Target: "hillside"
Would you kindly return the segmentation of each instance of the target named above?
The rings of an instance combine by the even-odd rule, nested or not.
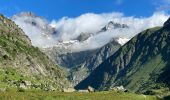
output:
[[[77,66],[72,68],[70,71],[70,75],[68,77],[74,85],[77,85],[80,81],[84,79],[99,65],[105,60],[117,51],[121,46],[118,42],[113,39],[111,42],[102,47],[98,49],[89,51],[79,52],[78,54],[80,55],[79,59],[84,56],[81,56],[80,53],[84,54],[85,55],[86,55],[86,59],[85,59],[79,64],[77,64]],[[88,54],[85,52],[89,52],[89,54]],[[73,57],[75,57],[74,55]]]
[[[55,90],[60,90],[65,86],[67,86],[67,81],[65,80],[65,76],[63,71],[56,66],[48,57],[37,48],[33,47],[30,40],[18,26],[12,21],[6,18],[2,15],[0,15],[0,87],[3,91],[4,90],[8,88],[15,88],[34,89]]]
[[[154,89],[165,89],[165,88],[170,86],[170,76],[169,72],[170,72],[169,68],[170,64],[170,18],[164,25],[163,27],[157,27],[149,29],[146,30],[140,33],[129,41],[128,43],[123,46],[115,53],[95,69],[86,79],[81,82],[75,87],[78,89],[86,88],[87,86],[91,86],[97,89],[102,90],[107,90],[113,88],[114,86],[118,86],[122,85],[126,88],[131,91],[135,91],[144,93],[145,92]]]

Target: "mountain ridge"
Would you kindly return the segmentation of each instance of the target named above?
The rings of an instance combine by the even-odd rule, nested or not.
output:
[[[159,27],[148,29],[140,33],[136,36],[133,38],[123,46],[114,54],[105,61],[100,65],[84,80],[78,84],[75,88],[86,88],[87,86],[91,86],[97,89],[102,90],[106,90],[110,89],[115,86],[119,85],[123,85],[126,88],[133,91],[141,92],[145,92],[150,89],[152,89],[159,85],[159,83],[162,84],[169,85],[169,77],[167,73],[169,72],[168,68],[169,64],[168,65],[169,58],[168,58],[170,46],[169,45],[170,33],[169,35],[170,30],[169,25],[169,21],[170,20],[166,21],[163,27]]]

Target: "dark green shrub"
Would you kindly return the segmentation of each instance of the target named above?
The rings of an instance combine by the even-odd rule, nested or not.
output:
[[[19,89],[16,91],[21,92],[25,92],[25,89],[21,88],[17,88]]]

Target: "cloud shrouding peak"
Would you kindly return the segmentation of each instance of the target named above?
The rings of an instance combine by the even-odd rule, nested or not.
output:
[[[76,39],[81,34],[91,34],[89,33],[95,34],[91,37],[85,41],[73,44],[71,48],[74,51],[93,49],[100,47],[106,44],[115,37],[123,37],[130,38],[145,29],[157,26],[162,26],[164,22],[168,19],[169,15],[163,12],[157,12],[152,15],[153,16],[147,17],[142,17],[138,18],[131,16],[129,17],[125,16],[121,13],[117,12],[112,12],[114,13],[105,13],[101,14],[87,13],[82,15],[75,18],[72,18],[64,17],[59,20],[54,20],[51,22],[46,22],[36,17],[37,18],[31,18],[32,21],[33,19],[36,23],[44,26],[44,23],[46,23],[45,26],[49,26],[45,29],[51,29],[48,27],[54,27],[57,32],[57,34],[53,35],[48,33],[52,31],[46,31],[25,22],[27,21],[24,21],[29,19],[29,16],[26,20],[24,17],[17,17],[13,20],[26,32],[26,34],[31,38],[33,45],[40,47],[50,46],[54,46],[56,44],[60,41],[68,41]],[[108,24],[109,21],[112,21],[116,23],[124,24],[128,25],[129,28],[119,29],[112,29],[105,32],[101,32],[100,34],[96,34],[95,33],[100,31],[104,26]],[[44,37],[45,36],[41,34],[46,34],[48,38]]]
[[[36,46],[40,47],[45,46],[53,46],[56,42],[55,36],[53,36],[53,33],[55,33],[55,29],[54,29],[49,25],[48,21],[42,18],[37,16],[34,14],[30,12],[20,12],[22,13],[13,16],[12,19],[17,25],[19,25],[20,28],[23,29],[23,30],[28,36],[31,40],[33,45]]]

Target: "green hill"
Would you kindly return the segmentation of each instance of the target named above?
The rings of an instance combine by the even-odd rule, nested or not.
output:
[[[122,85],[127,89],[131,91],[135,91],[144,93],[148,92],[153,89],[156,90],[160,90],[163,88],[162,92],[167,90],[170,85],[170,31],[170,18],[164,25],[163,27],[157,27],[149,29],[146,30],[140,33],[129,41],[128,43],[123,46],[114,54],[95,69],[86,79],[81,82],[75,87],[78,89],[87,88],[87,86],[91,86],[99,90],[107,90],[113,88],[114,86],[118,86]]]
[[[3,90],[10,88],[14,88],[35,89],[39,89],[50,90],[54,89],[56,90],[60,90],[65,86],[67,85],[67,81],[65,80],[65,76],[63,71],[56,66],[48,57],[37,48],[33,47],[30,40],[18,26],[12,21],[6,18],[2,15],[0,15],[0,89]],[[65,85],[63,87],[62,83],[63,84]]]

